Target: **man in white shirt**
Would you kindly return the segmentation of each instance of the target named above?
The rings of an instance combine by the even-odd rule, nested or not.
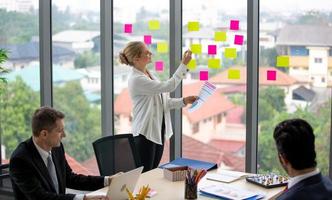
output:
[[[274,131],[274,138],[277,147],[279,159],[281,164],[289,176],[291,177],[286,190],[276,199],[281,200],[289,200],[293,199],[306,200],[325,200],[332,199],[332,182],[328,177],[323,177],[317,168],[315,146],[315,138],[312,127],[304,120],[300,119],[290,119],[282,122],[277,125]]]
[[[69,194],[65,194],[65,189],[70,188],[80,190],[96,190],[110,184],[112,177],[91,176],[87,176],[74,173],[66,161],[64,148],[61,142],[62,138],[66,136],[64,129],[64,119],[65,115],[61,112],[49,107],[41,107],[35,111],[32,120],[32,128],[33,136],[29,139],[19,144],[19,145],[13,153],[10,160],[10,176],[11,176],[15,199],[20,200],[93,200],[97,199],[106,200],[107,196],[90,196]]]

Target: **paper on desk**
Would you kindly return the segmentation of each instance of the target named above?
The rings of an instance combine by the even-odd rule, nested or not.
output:
[[[206,177],[208,180],[212,180],[222,182],[229,183],[237,180],[241,178],[246,177],[246,173],[240,172],[236,172],[225,170],[221,170],[217,172],[219,173],[210,173],[206,175]]]
[[[257,197],[261,198],[262,196],[263,195],[255,192],[253,192],[236,187],[225,184],[216,184],[214,185],[210,185],[201,187],[200,190],[201,193],[218,197],[230,199],[251,199]]]
[[[216,88],[214,85],[206,81],[202,87],[198,96],[198,98],[191,106],[188,110],[190,112],[192,112],[200,108],[207,99],[209,97],[215,92]]]

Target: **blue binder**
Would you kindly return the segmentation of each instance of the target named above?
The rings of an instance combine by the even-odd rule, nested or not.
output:
[[[171,168],[181,166],[187,166],[194,169],[204,169],[208,171],[214,169],[215,169],[218,167],[216,163],[212,163],[203,161],[196,160],[184,158],[178,158],[168,163],[164,164],[158,167],[163,169],[166,168]]]

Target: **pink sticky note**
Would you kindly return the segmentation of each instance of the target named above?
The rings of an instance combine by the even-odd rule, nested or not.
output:
[[[124,32],[127,33],[132,33],[132,24],[125,24],[124,27]]]
[[[216,55],[217,51],[216,45],[208,45],[208,54],[211,55]]]
[[[275,81],[276,79],[276,71],[274,70],[267,70],[267,80],[271,80]]]
[[[200,71],[200,80],[204,81],[202,80],[208,80],[208,71]]]
[[[155,64],[155,70],[158,71],[163,71],[164,65],[163,61],[156,61]]]
[[[243,45],[243,35],[235,35],[234,40],[234,44],[239,45]]]
[[[152,43],[152,36],[150,35],[144,35],[144,43],[148,45]]]
[[[230,30],[239,30],[239,20],[230,20]]]

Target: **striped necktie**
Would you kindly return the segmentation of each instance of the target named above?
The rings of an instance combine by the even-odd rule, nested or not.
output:
[[[54,164],[52,160],[52,157],[50,152],[49,155],[47,158],[47,167],[49,174],[51,178],[57,194],[58,192],[59,194],[59,189],[57,177]]]

